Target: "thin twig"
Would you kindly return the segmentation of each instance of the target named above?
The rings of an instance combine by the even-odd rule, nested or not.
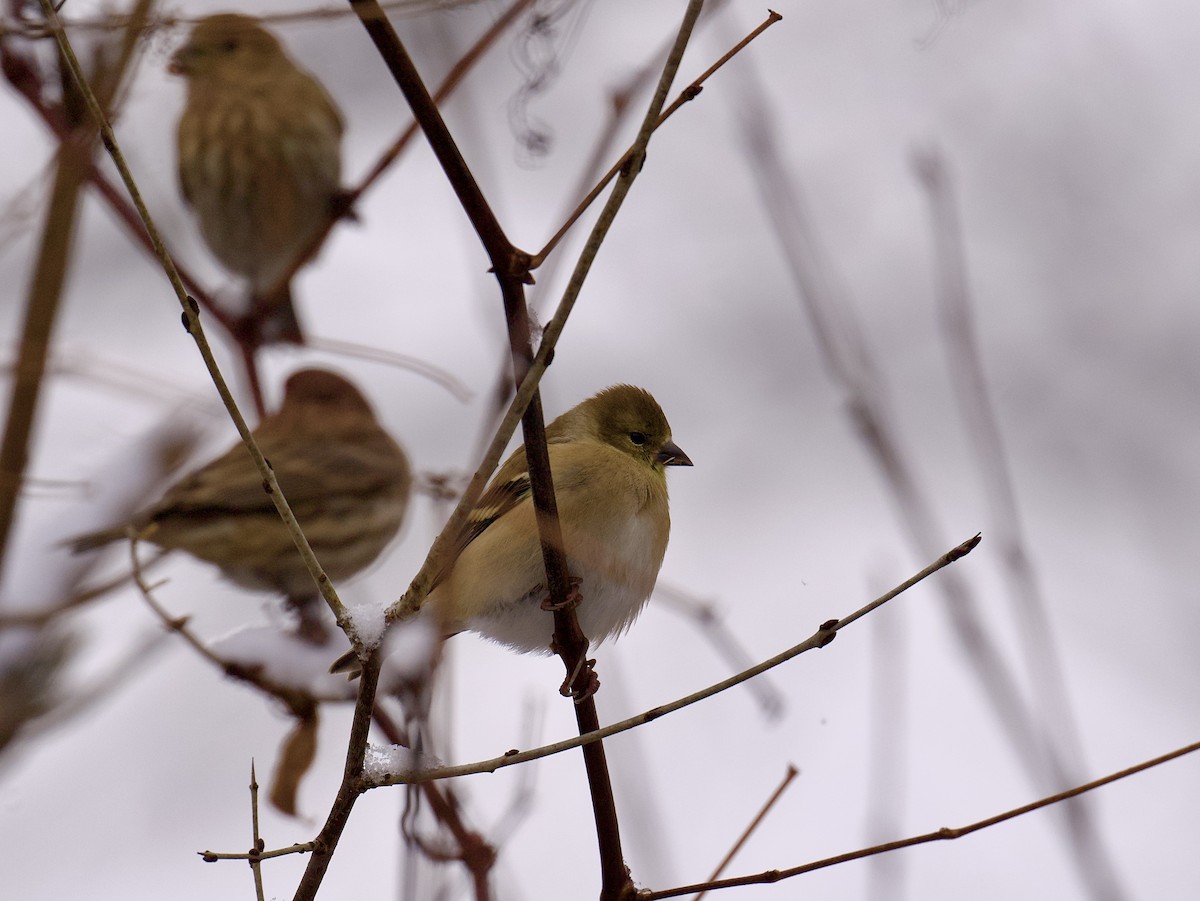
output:
[[[838,855],[791,868],[771,870],[756,874],[658,891],[646,892],[638,896],[639,901],[658,901],[704,890],[713,890],[754,884],[773,883],[820,869],[880,854],[931,842],[956,839],[1078,796],[1200,750],[1200,741],[1092,781],[961,827],[943,827],[935,831]]]
[[[385,612],[385,621],[389,625],[415,616],[420,609],[436,575],[454,562],[450,556],[472,512],[500,461],[532,397],[537,390],[572,308],[577,291],[569,300],[565,297],[554,318],[543,333],[543,339],[523,381],[511,400],[482,458],[455,507],[432,544],[422,565],[406,590]]]
[[[66,612],[85,605],[133,582],[131,574],[126,573],[111,578],[91,588],[78,592],[58,603],[48,606],[31,610],[0,613],[0,629],[19,627],[34,627],[44,625]],[[158,549],[154,557],[142,565],[145,570],[166,555],[166,551]]]
[[[374,0],[349,0],[404,95],[437,158],[484,245],[506,297],[506,308],[512,287],[527,279],[527,255],[512,246],[471,174],[403,44]],[[318,850],[309,861],[295,896],[296,901],[314,899],[358,794],[363,790],[363,758],[380,667],[380,653],[377,648],[365,656],[359,683],[359,702],[355,709],[342,783],[318,841]],[[461,514],[460,522],[447,524],[406,596],[416,604],[410,610],[417,609],[430,587],[439,556],[446,556],[470,509],[462,502],[455,514]],[[362,649],[362,643],[352,637],[355,647]],[[536,406],[536,393],[530,401]],[[392,615],[397,604],[387,611]]]
[[[1018,644],[1025,654],[1025,665],[1044,708],[1043,719],[1047,723],[1071,768],[1078,768],[1083,760],[1082,744],[1066,686],[1066,680],[1047,605],[1033,567],[1022,528],[1011,470],[1005,455],[1005,445],[983,367],[968,282],[966,256],[953,183],[942,156],[934,147],[914,154],[913,165],[930,203],[936,255],[938,313],[951,376],[948,380],[974,451],[972,458],[980,472],[990,516],[989,541],[995,540],[1013,611],[1013,620],[1022,637]]]
[[[62,727],[73,719],[92,710],[99,701],[109,698],[123,685],[131,681],[134,676],[148,669],[155,657],[164,647],[169,636],[165,633],[153,633],[143,637],[123,654],[122,658],[103,672],[89,675],[86,686],[63,698],[51,709],[23,728],[19,737],[26,739],[34,739]]]
[[[259,788],[256,777],[254,763],[252,759],[250,789],[252,821],[252,850],[250,854],[249,862],[253,873],[257,901],[265,901],[264,890],[261,869],[261,855],[264,846],[260,835],[259,822],[258,792]]]
[[[285,24],[334,20],[345,18],[351,14],[343,8],[324,4],[301,9],[286,9],[275,12],[266,12],[258,16],[262,21],[272,24]],[[413,16],[426,14],[433,10],[443,10],[456,5],[464,5],[472,0],[381,0],[380,7],[397,15]],[[91,31],[108,32],[125,25],[131,16],[124,13],[107,13],[94,17],[81,16],[64,21],[64,26],[76,32]],[[0,38],[14,36],[34,40],[52,37],[52,29],[32,22],[7,20],[0,23]],[[158,29],[170,29],[199,22],[203,16],[193,15],[163,15],[155,19],[154,27]],[[66,3],[58,3],[60,10]]]
[[[6,71],[14,88],[33,108],[45,125],[61,143],[69,138],[70,130],[61,106],[48,106],[42,95],[43,86],[40,73],[35,70],[33,60],[26,56],[19,56],[6,45],[0,44],[6,65]],[[126,228],[130,236],[152,256],[157,258],[155,247],[136,210],[97,164],[95,160],[89,160],[87,178],[111,211]],[[191,272],[176,261],[176,268],[189,294],[232,336],[237,324],[234,318],[219,305]],[[14,72],[20,74],[18,78],[11,77]]]
[[[304,843],[297,843],[284,848],[256,853],[248,852],[233,852],[233,853],[205,851],[195,852],[206,862],[216,862],[222,860],[256,860],[260,861],[295,854],[302,854],[314,851],[315,842],[306,842]]]
[[[588,640],[580,628],[573,604],[568,604],[569,575],[558,515],[539,395],[534,395],[523,419],[526,456],[554,623],[552,646],[563,662],[568,676],[562,690],[574,697],[578,733],[594,733],[600,726],[594,696],[599,680],[587,660]],[[559,307],[572,307],[603,241],[643,165],[647,146],[703,6],[703,0],[691,0],[685,11],[631,153],[586,244]],[[593,811],[601,871],[600,900],[607,901],[629,898],[635,889],[622,851],[618,816],[603,744],[598,741],[582,747]],[[513,355],[514,381],[519,385],[524,379],[531,354],[528,312],[523,280],[500,278]]]
[[[138,536],[130,527],[130,555],[133,580],[147,604],[168,630],[177,633],[202,657],[231,677],[250,684],[281,701],[298,718],[311,716],[317,702],[312,695],[271,679],[264,675],[260,667],[245,665],[226,660],[207,646],[188,626],[188,617],[174,617],[158,602],[153,593],[156,587],[146,582],[138,555]]]
[[[799,771],[795,766],[789,763],[783,779],[722,860],[706,880],[710,883],[715,881],[741,849],[752,834],[764,820],[769,812],[782,796]],[[693,901],[701,901],[707,891],[706,889],[699,892]]]
[[[468,764],[427,769],[398,774],[390,774],[376,783],[380,785],[407,784],[479,773],[491,773],[501,768],[552,755],[627,731],[704,700],[761,674],[806,652],[824,647],[830,643],[839,631],[886,603],[934,573],[971,552],[982,539],[976,535],[941,556],[928,566],[888,592],[844,618],[823,623],[814,634],[804,641],[740,673],[670,703],[656,707],[635,716],[582,735],[527,751],[511,750],[497,757]]]
[[[934,504],[904,446],[895,411],[888,402],[884,385],[851,301],[837,277],[810,222],[795,176],[788,168],[771,112],[764,103],[765,89],[747,74],[740,109],[749,170],[754,178],[819,347],[823,362],[846,397],[844,408],[876,468],[906,531],[906,538],[921,556],[932,552],[944,539]],[[969,671],[976,679],[1014,751],[1041,794],[1076,781],[1052,736],[1027,697],[1005,651],[984,626],[978,600],[969,585],[952,572],[938,584],[943,597],[942,609],[961,648]],[[1059,824],[1077,874],[1094,900],[1114,901],[1126,896],[1119,875],[1106,854],[1096,824],[1081,807],[1066,805]]]
[[[910,696],[908,681],[908,630],[914,617],[875,617],[871,625],[869,660],[868,732],[865,738],[868,756],[863,782],[866,800],[862,813],[866,840],[875,843],[900,832],[905,826],[902,814],[911,780],[908,736]],[[876,899],[904,899],[908,862],[902,854],[874,857],[867,867],[865,897]]]
[[[318,253],[335,226],[394,163],[420,131],[419,123],[414,119],[384,152],[358,184],[343,193],[341,200],[321,228],[296,254],[290,265],[283,270],[272,287],[263,292],[263,296],[273,296],[274,292],[288,283],[300,268]],[[453,94],[468,73],[483,57],[485,53],[533,2],[533,0],[515,0],[454,64],[432,96],[435,103],[439,104]]]
[[[421,785],[420,789],[434,816],[449,832],[457,845],[457,852],[436,855],[426,842],[420,842],[416,835],[408,835],[429,858],[444,862],[454,860],[462,863],[473,883],[476,901],[488,901],[491,896],[489,878],[497,858],[496,848],[478,831],[467,826],[458,802],[451,793],[450,787],[429,782]],[[377,704],[373,714],[374,721],[391,744],[414,747],[409,735]]]
[[[783,18],[779,13],[769,9],[768,18],[740,41],[683,90],[671,104],[657,116],[651,127],[651,132],[657,129],[685,104],[700,94],[704,82],[769,27]],[[542,264],[574,224],[605,188],[639,152],[638,146],[645,147],[645,143],[639,133],[639,138],[609,170],[584,198],[559,229],[549,240],[544,247],[533,256],[531,267],[535,269]]]
[[[445,389],[458,401],[466,403],[472,399],[472,393],[469,387],[452,373],[415,356],[346,341],[324,338],[308,338],[305,343],[312,349],[384,364],[409,371],[421,376]]]
[[[692,623],[704,638],[731,669],[738,670],[744,669],[751,665],[753,660],[733,631],[722,621],[716,602],[705,598],[697,597],[681,588],[665,583],[660,579],[654,588],[654,599],[661,606],[671,608],[679,615]],[[753,695],[764,717],[769,720],[777,720],[783,715],[786,703],[782,692],[766,678],[747,683],[747,688]]]
[[[514,367],[514,380],[520,387],[531,386],[523,420],[526,451],[551,599],[562,602],[568,594],[567,572],[560,539],[555,540],[558,524],[536,378],[530,364],[537,359],[530,347],[530,334],[523,288],[528,279],[529,257],[509,242],[470,171],[398,36],[371,0],[350,0],[405,96],[487,252],[503,296]],[[640,148],[625,167],[593,235],[560,308],[559,331],[603,238],[640,167],[648,140],[702,2],[692,0],[639,138]],[[602,898],[621,898],[633,888],[621,854],[615,808],[602,748],[598,743],[584,751],[601,849]],[[388,609],[388,619],[413,613],[419,607],[436,572],[471,509],[474,482],[430,551],[426,564],[403,599]],[[555,616],[555,642],[569,671],[586,656],[586,644],[572,609],[561,602]],[[589,696],[575,708],[581,732],[592,732],[598,724],[594,703]],[[577,665],[581,680],[592,675]],[[557,332],[549,333],[550,345],[557,339]],[[547,347],[545,336],[538,354]]]
[[[61,129],[56,169],[37,261],[29,289],[3,438],[0,442],[0,575],[6,561],[10,532],[28,458],[30,438],[50,352],[53,329],[58,317],[86,173],[94,167],[95,138],[104,109],[110,107],[131,65],[139,37],[154,0],[137,0],[124,29],[116,63],[108,66],[99,52],[94,68],[99,84],[100,98],[80,87],[92,109],[101,113],[90,126],[72,113],[78,112],[77,95],[65,78],[58,119]],[[33,97],[40,86],[40,75],[28,58],[13,60],[7,48],[0,48],[6,73],[16,82],[15,71],[22,70],[24,83],[15,86],[28,97]],[[64,49],[59,54],[59,68],[68,63],[79,82],[84,80],[77,60]]]

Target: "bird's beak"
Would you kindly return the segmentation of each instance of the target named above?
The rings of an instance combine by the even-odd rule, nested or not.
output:
[[[689,457],[672,441],[668,441],[662,447],[656,456],[657,461],[666,466],[692,466],[693,464]]]

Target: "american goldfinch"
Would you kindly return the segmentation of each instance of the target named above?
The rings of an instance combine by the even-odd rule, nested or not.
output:
[[[200,20],[171,60],[170,71],[187,79],[187,98],[177,131],[178,170],[182,193],[196,214],[206,245],[227,269],[249,281],[251,295],[243,323],[247,339],[255,344],[303,341],[288,285],[275,285],[340,204],[342,117],[336,104],[318,81],[294,63],[276,38],[250,16],[220,13]]]
[[[593,644],[624,632],[638,615],[652,592],[667,548],[670,526],[665,466],[692,466],[689,457],[674,443],[666,416],[649,391],[619,384],[604,390],[556,418],[546,429],[549,456],[569,573],[579,582],[580,603],[576,611],[582,631]],[[546,597],[545,572],[523,445],[504,462],[477,506],[457,559],[435,584],[423,608],[439,618],[447,634],[467,628],[521,652],[549,653],[554,617],[539,603]]]
[[[306,369],[289,377],[281,409],[264,420],[253,433],[319,562],[335,583],[359,573],[376,559],[397,533],[404,519],[411,487],[410,465],[400,446],[381,428],[363,395],[344,378],[324,370]],[[178,549],[219,566],[228,579],[246,588],[279,592],[301,613],[302,632],[314,639],[321,631],[305,613],[320,594],[263,485],[262,477],[245,447],[240,442],[224,454],[174,484],[157,504],[135,517],[131,525],[147,540],[166,549]],[[75,538],[70,545],[79,553],[124,537],[128,527],[124,525]]]

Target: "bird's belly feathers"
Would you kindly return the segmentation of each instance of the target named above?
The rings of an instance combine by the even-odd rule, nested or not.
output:
[[[217,108],[196,110],[181,121],[179,132],[182,180],[208,246],[227,268],[248,278],[257,290],[269,287],[324,223],[340,179],[338,136],[333,124],[307,115],[288,114],[287,104],[272,106],[268,98],[253,95]]]
[[[666,537],[650,515],[642,514],[627,518],[613,534],[599,535],[565,528],[564,538],[570,575],[582,580],[578,590],[583,599],[576,611],[582,631],[594,645],[624,632],[638,616],[652,592],[666,549]],[[496,606],[467,619],[467,628],[522,652],[548,653],[553,631],[553,615],[539,606],[548,593],[543,584],[539,585],[516,602]],[[544,583],[544,572],[539,576]]]

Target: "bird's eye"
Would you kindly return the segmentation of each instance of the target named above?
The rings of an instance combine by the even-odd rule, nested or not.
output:
[[[635,431],[629,434],[631,442],[636,446],[644,446],[647,442],[647,437],[643,432]]]
[[[230,38],[225,40],[221,43],[220,48],[223,52],[233,52],[237,50],[238,44],[237,40],[233,38]]]

